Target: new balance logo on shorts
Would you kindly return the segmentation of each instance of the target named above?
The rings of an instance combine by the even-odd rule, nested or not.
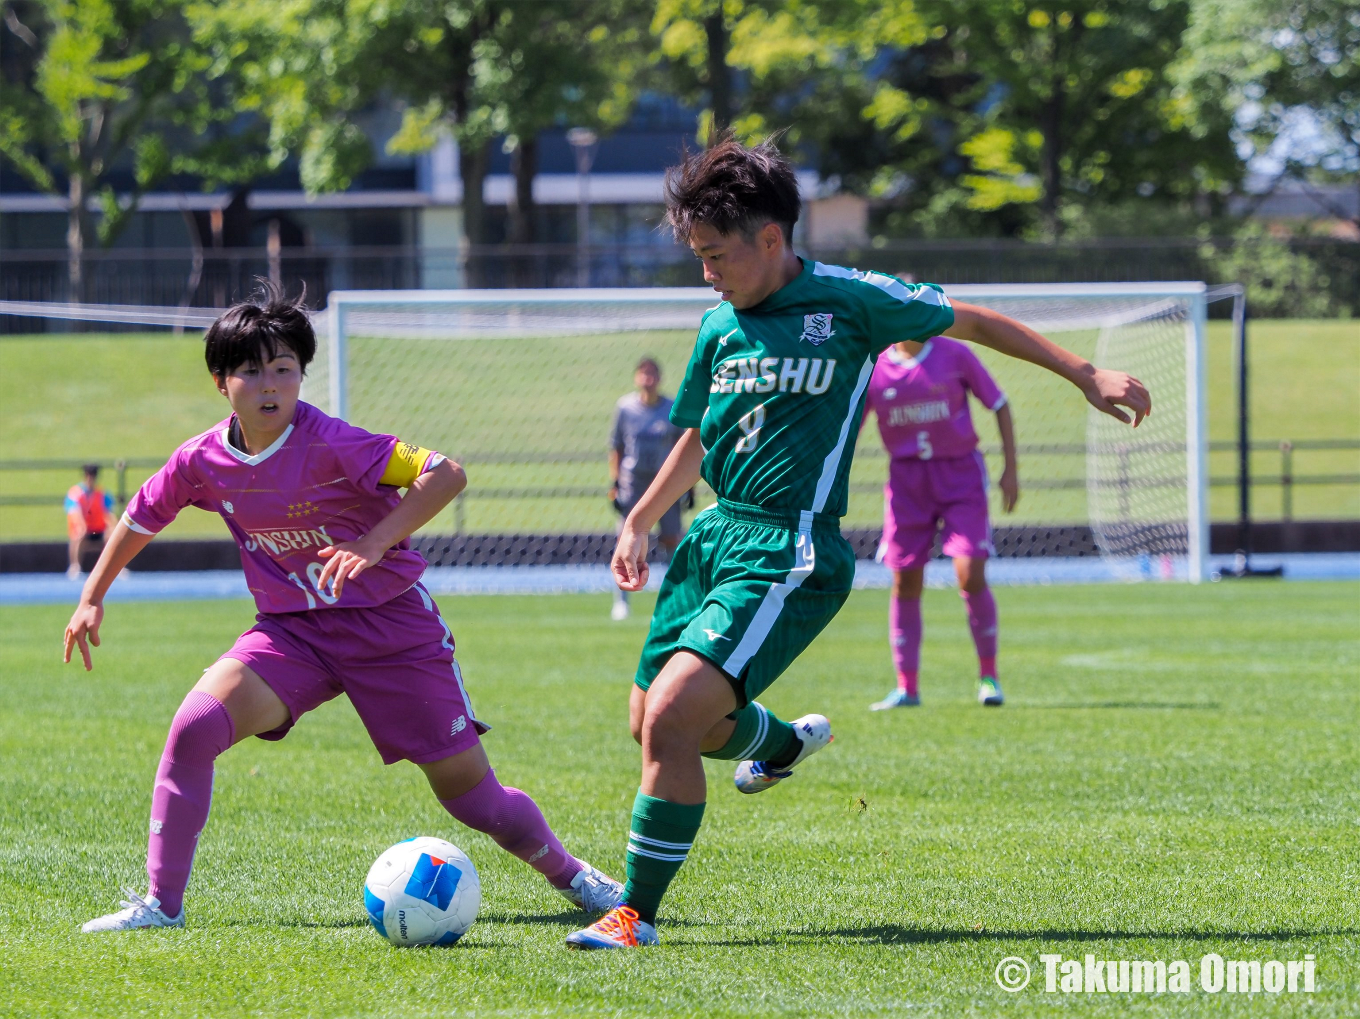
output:
[[[452,723],[451,736],[455,736],[466,728],[467,722],[465,715],[461,715]]]

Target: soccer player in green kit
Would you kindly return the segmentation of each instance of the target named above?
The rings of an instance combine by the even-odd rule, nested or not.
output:
[[[794,171],[771,141],[750,149],[729,138],[673,167],[666,177],[667,215],[674,232],[703,261],[705,278],[721,295],[722,303],[705,314],[670,420],[686,431],[623,525],[611,566],[620,588],[636,592],[647,582],[647,536],[663,512],[702,477],[717,492],[718,504],[697,517],[673,557],[661,589],[630,699],[630,728],[642,748],[642,780],[633,808],[627,855],[627,885],[620,906],[566,940],[575,948],[623,948],[656,943],[655,912],[699,831],[706,795],[702,757],[738,761],[735,783],[744,794],[767,790],[833,738],[827,718],[813,714],[785,723],[755,701],[827,625],[848,597],[854,576],[854,553],[838,528],[868,383],[878,355],[894,343],[942,334],[983,344],[1068,378],[1097,409],[1137,425],[1151,409],[1150,395],[1136,378],[1094,366],[999,312],[949,301],[939,287],[800,259],[790,245],[801,206]]]

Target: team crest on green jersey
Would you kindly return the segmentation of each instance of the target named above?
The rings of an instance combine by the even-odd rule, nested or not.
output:
[[[799,340],[807,340],[815,346],[823,343],[834,335],[832,328],[833,313],[815,313],[804,315],[804,328]]]

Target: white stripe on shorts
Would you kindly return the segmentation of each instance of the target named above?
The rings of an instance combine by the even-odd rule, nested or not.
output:
[[[730,676],[738,676],[762,645],[777,621],[787,596],[799,587],[815,569],[815,552],[811,532],[813,512],[807,509],[801,512],[795,553],[796,557],[795,565],[786,575],[786,581],[772,583],[739,643],[721,667]]]
[[[453,652],[455,651],[451,631],[436,609],[432,599],[422,585],[418,581],[413,587],[419,595],[426,610],[431,612],[435,615],[444,631],[442,646]],[[452,671],[465,707],[469,722],[477,721],[469,696],[466,691],[458,662],[455,656],[452,661]],[[477,723],[484,727],[485,723]]]

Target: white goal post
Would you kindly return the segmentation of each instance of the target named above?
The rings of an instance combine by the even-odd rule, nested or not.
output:
[[[691,348],[701,313],[717,301],[708,288],[336,291],[315,322],[326,332],[306,386],[305,398],[366,428],[397,433],[470,462],[469,520],[455,513],[459,528],[472,532],[556,533],[610,528],[599,478],[612,402],[626,389],[639,354],[658,355],[672,389]],[[1205,356],[1206,286],[1200,282],[956,285],[944,289],[957,300],[994,308],[1026,323],[1101,366],[1129,371],[1152,391],[1155,413],[1136,431],[1086,406],[1070,386],[1035,367],[978,351],[1010,395],[1019,439],[1023,498],[1016,519],[1032,530],[1087,527],[1101,556],[1132,578],[1204,580],[1209,549]],[[870,428],[862,436],[853,474],[850,526],[869,528],[881,514],[882,451]],[[983,444],[994,429],[974,411]]]

